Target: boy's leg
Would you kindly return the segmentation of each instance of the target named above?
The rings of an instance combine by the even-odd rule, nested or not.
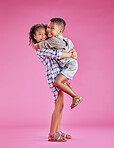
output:
[[[66,85],[72,89],[72,85],[67,81],[66,80]]]
[[[68,77],[67,79],[64,75],[58,75],[56,78],[55,82],[54,83],[55,87],[56,87],[61,90],[68,94],[69,95],[73,98],[71,106],[71,110],[72,109],[76,106],[81,102],[83,101],[82,97],[81,97],[78,95],[67,85],[64,83],[68,81]]]
[[[62,115],[61,113],[63,108],[63,101],[60,101],[64,99],[64,93],[60,90],[58,94],[58,95],[57,99],[55,103],[55,107],[54,111],[52,115],[51,121],[50,134],[54,134],[56,132],[58,124],[59,123],[61,119],[60,119]]]
[[[58,75],[56,78],[55,82],[54,83],[55,87],[56,87],[61,90],[68,94],[72,97],[74,97],[78,95],[69,87],[67,86],[69,85],[63,84],[68,81],[68,77],[67,79],[64,75]]]

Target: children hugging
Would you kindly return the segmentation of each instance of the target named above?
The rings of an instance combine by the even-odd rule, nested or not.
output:
[[[29,36],[30,45],[33,42],[35,51],[40,60],[46,67],[46,75],[48,82],[48,84],[53,94],[55,105],[54,112],[53,110],[51,121],[50,130],[48,138],[48,141],[64,142],[68,140],[66,139],[71,139],[71,136],[62,132],[60,129],[60,126],[62,117],[62,113],[64,106],[64,93],[66,93],[71,96],[72,100],[71,109],[72,109],[78,105],[83,100],[82,97],[75,93],[72,89],[72,87],[68,80],[72,80],[73,77],[77,71],[78,67],[77,58],[77,53],[73,47],[73,43],[67,38],[64,38],[62,34],[65,28],[66,24],[66,22],[61,18],[52,18],[49,23],[48,25],[40,24],[33,25],[30,29]]]

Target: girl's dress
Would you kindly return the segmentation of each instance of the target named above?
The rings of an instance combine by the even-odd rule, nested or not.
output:
[[[51,91],[53,94],[54,101],[56,101],[58,95],[59,89],[54,86],[54,82],[57,76],[60,72],[61,70],[60,66],[57,61],[57,59],[61,59],[62,52],[61,51],[57,51],[56,49],[56,51],[49,49],[40,49],[36,50],[36,53],[40,60],[44,65],[45,67],[46,65],[46,75],[48,82],[49,88],[50,86]]]

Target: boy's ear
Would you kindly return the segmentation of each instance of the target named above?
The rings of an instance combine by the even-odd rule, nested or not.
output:
[[[60,31],[61,35],[63,32],[62,28]]]

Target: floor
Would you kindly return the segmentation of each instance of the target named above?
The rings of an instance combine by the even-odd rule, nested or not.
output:
[[[54,142],[49,142],[47,141],[48,133],[48,129],[43,127],[39,128],[35,128],[29,127],[30,128],[19,127],[15,128],[17,127],[10,128],[6,127],[8,128],[0,128],[0,148],[40,148],[38,147],[45,148],[49,148],[53,147],[55,148],[59,146],[67,148],[74,148],[114,148],[114,127],[76,127],[78,128],[71,127],[71,129],[69,129],[66,127],[65,126],[64,131],[67,131],[67,133],[71,133],[72,139],[66,141],[68,142],[58,142],[60,143]]]

